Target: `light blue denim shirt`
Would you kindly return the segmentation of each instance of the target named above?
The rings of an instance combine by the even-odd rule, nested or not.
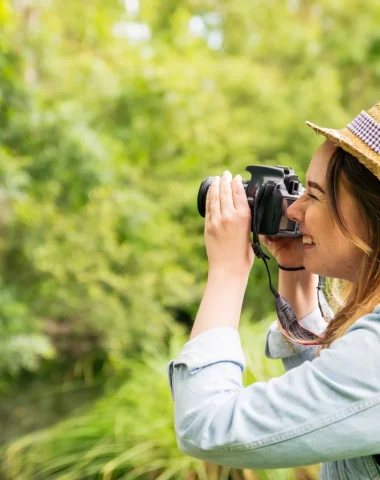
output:
[[[169,383],[175,406],[175,428],[178,446],[183,453],[221,465],[244,469],[264,469],[287,468],[322,463],[320,480],[340,480],[380,479],[380,469],[373,456],[380,453],[380,304],[373,312],[360,318],[347,331],[345,335],[316,357],[316,347],[295,346],[295,353],[290,351],[274,321],[268,332],[265,353],[269,358],[281,358],[287,371],[282,376],[243,387],[242,378],[245,362],[238,331],[228,327],[217,327],[204,332],[185,344],[178,358],[170,362],[168,368]],[[326,325],[317,308],[300,322],[318,334]]]

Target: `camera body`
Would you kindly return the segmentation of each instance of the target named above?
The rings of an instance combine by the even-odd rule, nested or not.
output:
[[[255,229],[258,234],[282,237],[301,237],[299,224],[290,220],[286,215],[286,211],[289,206],[303,194],[304,189],[298,177],[291,167],[281,166],[252,165],[245,168],[252,175],[250,180],[243,180],[243,184],[252,214],[252,233]],[[199,189],[198,196],[198,210],[201,216],[205,217],[205,207],[207,192],[212,182],[214,177],[207,177],[202,183]]]

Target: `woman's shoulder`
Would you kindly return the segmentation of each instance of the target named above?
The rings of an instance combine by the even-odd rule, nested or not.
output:
[[[379,314],[380,316],[380,303],[378,304],[377,304],[375,308],[374,308],[372,313]]]
[[[374,395],[380,395],[380,377],[378,373],[380,369],[380,357],[379,353],[380,341],[380,306],[371,312],[362,316],[356,320],[354,324],[349,327],[344,335],[332,342],[329,348],[322,350],[317,358],[312,363],[324,377],[337,384],[346,386],[353,395],[353,398],[365,399]]]
[[[380,303],[370,312],[364,314],[357,319],[347,330],[346,334],[358,330],[367,329],[373,333],[380,332]]]
[[[353,358],[371,358],[378,363],[380,369],[380,355],[378,355],[380,344],[380,304],[378,304],[371,312],[361,315],[347,330],[344,335],[333,342],[327,350],[338,350],[341,352],[345,351],[347,355],[353,355]]]

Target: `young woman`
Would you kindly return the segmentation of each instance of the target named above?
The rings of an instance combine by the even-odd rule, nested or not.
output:
[[[326,140],[314,155],[307,172],[305,193],[287,209],[287,216],[300,224],[302,239],[260,237],[280,265],[279,292],[292,306],[301,325],[320,336],[313,346],[285,338],[276,321],[270,326],[265,351],[269,358],[282,358],[287,373],[267,382],[257,382],[244,388],[241,383],[244,360],[238,330],[242,303],[250,270],[254,261],[250,238],[251,215],[241,177],[232,178],[229,172],[214,180],[208,192],[206,204],[205,240],[209,264],[207,285],[190,337],[178,358],[170,362],[168,369],[170,387],[175,405],[175,427],[179,449],[186,454],[222,465],[245,469],[283,468],[322,463],[320,479],[380,479],[380,462],[376,454],[380,453],[380,103],[367,112],[363,111],[343,130],[324,129],[308,123],[315,131],[323,134]],[[319,275],[336,279],[343,286],[342,300],[332,320],[328,324],[318,309],[316,288]]]

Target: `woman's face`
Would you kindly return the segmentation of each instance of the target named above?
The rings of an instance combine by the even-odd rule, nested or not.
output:
[[[326,141],[315,153],[308,168],[306,179],[305,193],[287,209],[287,216],[300,224],[301,232],[306,238],[310,236],[315,244],[310,247],[304,245],[304,265],[307,271],[323,276],[343,279],[355,283],[364,253],[345,238],[330,214],[326,197],[326,176],[328,164],[336,148],[332,142]],[[338,192],[338,208],[340,215],[350,232],[356,233],[366,242],[366,230],[363,219],[353,198],[340,180]]]

